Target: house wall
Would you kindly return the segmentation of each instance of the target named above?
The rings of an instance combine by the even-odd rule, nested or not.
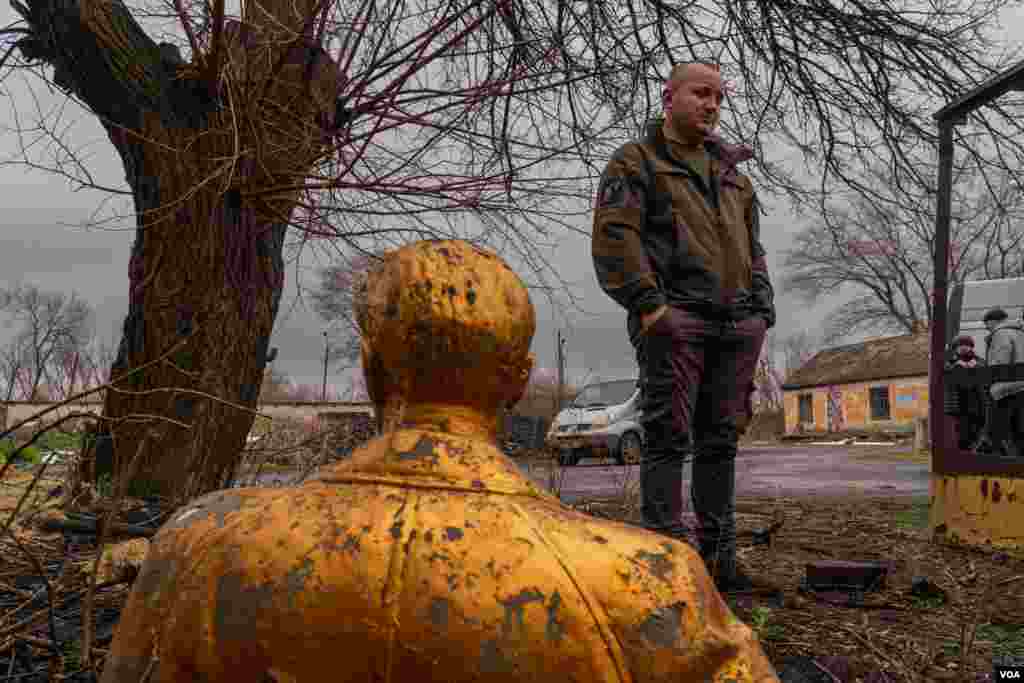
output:
[[[912,431],[915,419],[928,416],[929,390],[927,376],[845,384],[784,391],[785,431],[790,434],[798,431],[799,407],[799,396],[808,393],[813,395],[814,421],[804,426],[805,431],[825,432],[851,430]],[[887,386],[889,390],[890,420],[872,420],[870,416],[870,387]],[[830,426],[828,407],[830,396],[834,405],[838,405],[842,408]]]

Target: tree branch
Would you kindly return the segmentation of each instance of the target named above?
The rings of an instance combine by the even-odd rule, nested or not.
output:
[[[194,84],[175,78],[183,65],[177,50],[166,50],[149,38],[120,0],[27,0],[28,5],[12,0],[12,6],[28,23],[31,34],[15,42],[27,61],[47,63],[54,68],[54,84],[77,97],[99,116],[106,126],[134,130],[140,129],[142,110],[159,111],[166,120],[178,120],[184,116],[193,117],[210,109],[208,98],[198,97]]]

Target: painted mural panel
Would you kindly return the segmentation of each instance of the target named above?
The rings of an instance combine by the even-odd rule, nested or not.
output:
[[[790,391],[782,395],[782,406],[785,413],[785,432],[788,434],[795,432],[800,425],[800,392],[796,391]]]
[[[861,429],[867,427],[868,417],[868,396],[867,387],[862,384],[855,384],[844,387],[844,393],[846,412],[847,428]]]
[[[794,391],[784,392],[783,399],[785,430],[786,434],[796,432],[798,423],[798,392]]]
[[[843,393],[840,387],[834,385],[828,387],[826,396],[827,404],[827,427],[829,432],[840,432],[846,429],[845,411],[843,401]]]
[[[914,385],[895,386],[894,399],[892,406],[892,417],[895,422],[913,422],[914,419],[919,416],[919,407],[920,401],[919,388]]]
[[[827,430],[827,396],[826,392],[820,389],[816,389],[813,396],[814,412],[814,427],[815,431],[823,432]]]

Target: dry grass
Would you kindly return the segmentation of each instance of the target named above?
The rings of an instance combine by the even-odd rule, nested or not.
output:
[[[753,546],[740,539],[738,556],[745,570],[782,588],[782,601],[752,596],[727,596],[736,614],[758,631],[767,654],[777,664],[804,657],[825,667],[837,667],[839,681],[867,680],[896,682],[988,680],[995,657],[1024,658],[1024,556],[937,544],[929,536],[927,498],[892,498],[852,495],[839,497],[782,497],[742,498],[737,501],[737,530],[741,538],[782,519],[783,525],[769,546]],[[846,593],[822,594],[800,590],[808,561],[831,559],[890,562],[891,569],[883,589],[865,594],[859,603],[848,604]],[[605,518],[639,524],[639,484],[633,468],[620,468],[614,497],[574,504],[573,508]],[[559,494],[566,470],[549,457],[539,457],[528,464],[528,471],[557,485],[548,488]],[[915,578],[925,578],[944,593],[944,597],[915,596],[910,590]],[[892,458],[893,449],[864,449],[864,458]],[[922,460],[929,456],[907,453],[895,455]]]
[[[99,585],[90,590],[91,578],[87,569],[95,562],[95,549],[69,546],[60,533],[44,533],[35,528],[37,518],[54,515],[68,502],[62,495],[67,479],[67,466],[37,466],[28,470],[9,469],[0,483],[0,522],[5,533],[0,539],[0,640],[0,680],[39,680],[11,677],[15,662],[35,661],[48,681],[61,681],[82,671],[82,628],[67,628],[68,623],[82,624],[84,612],[92,613],[95,623],[111,625],[127,595],[127,584]],[[110,636],[107,630],[91,654],[98,660],[102,660]]]
[[[770,610],[771,638],[764,638],[765,648],[776,662],[786,655],[846,656],[862,670],[887,670],[892,681],[954,680],[970,682],[991,671],[994,656],[1024,655],[1024,557],[933,544],[927,529],[927,500],[898,500],[851,496],[827,499],[744,499],[739,504],[740,529],[764,525],[766,513],[780,511],[787,521],[770,548],[747,548],[741,552],[743,563],[753,571],[787,589],[782,607],[736,602],[737,613],[749,621],[757,607]],[[838,606],[812,594],[801,594],[796,590],[808,561],[819,559],[873,560],[893,563],[885,589],[866,595],[858,606]],[[914,577],[923,577],[944,591],[946,599],[914,597],[910,590]]]
[[[42,519],[65,518],[65,512],[118,523],[124,513],[147,503],[125,497],[117,485],[82,486],[77,498],[71,500],[72,475],[77,466],[73,458],[64,463],[29,467],[14,464],[0,465],[0,611],[0,680],[92,680],[101,671],[116,619],[127,596],[131,574],[105,583],[96,583],[98,561],[113,539],[105,532],[98,537],[42,531],[36,523]],[[259,430],[263,438],[246,447],[235,485],[251,485],[270,475],[274,478],[265,485],[291,485],[302,481],[318,467],[343,457],[338,453],[366,439],[362,430],[339,427],[311,433],[302,421],[278,420],[268,429]],[[33,436],[21,434],[18,443],[26,443]]]
[[[272,423],[253,430],[250,434],[259,438],[246,446],[235,480],[237,486],[263,485],[268,486],[287,486],[296,485],[304,481],[319,468],[344,458],[346,453],[372,436],[371,425],[359,425],[354,428],[340,426],[313,431],[301,420],[275,419]]]
[[[761,530],[780,517],[785,522],[769,547],[740,544],[738,556],[745,570],[784,589],[782,601],[754,596],[727,596],[727,600],[739,617],[755,628],[769,657],[777,664],[799,657],[825,662],[842,660],[847,672],[836,679],[843,681],[868,680],[897,682],[986,680],[996,657],[1024,658],[1024,558],[1002,553],[933,544],[927,530],[927,500],[870,498],[863,495],[829,498],[741,498],[737,504],[738,533]],[[845,593],[816,593],[799,590],[808,562],[829,559],[891,562],[891,570],[884,589],[862,595],[860,602],[849,604]],[[633,522],[639,521],[635,501],[612,500],[575,506],[602,517]],[[946,597],[916,597],[910,589],[916,577],[924,578],[943,591]]]

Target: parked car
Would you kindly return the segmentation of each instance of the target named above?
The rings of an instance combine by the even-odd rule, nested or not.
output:
[[[639,383],[637,378],[596,382],[586,386],[568,407],[557,415],[547,435],[546,444],[555,451],[561,465],[577,465],[584,456],[612,456],[620,465],[639,463],[644,441],[644,432],[639,420],[641,412]]]

